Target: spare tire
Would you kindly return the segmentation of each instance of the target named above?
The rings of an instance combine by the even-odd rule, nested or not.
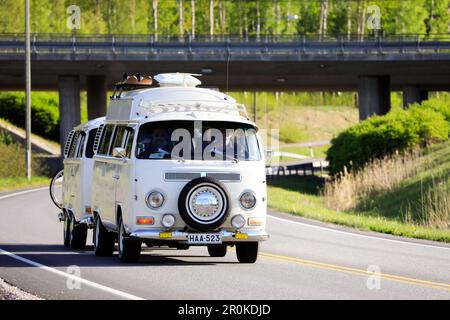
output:
[[[208,231],[216,229],[221,226],[228,216],[230,211],[230,202],[228,194],[224,185],[219,181],[213,178],[207,177],[202,177],[190,181],[181,191],[178,201],[178,207],[181,217],[188,226],[200,231]]]

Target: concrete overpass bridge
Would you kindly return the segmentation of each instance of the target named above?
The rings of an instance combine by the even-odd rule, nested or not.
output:
[[[80,90],[86,90],[88,98],[88,113],[90,118],[106,114],[107,90],[112,90],[114,82],[120,80],[123,72],[149,74],[178,71],[204,74],[202,81],[205,86],[218,87],[222,90],[273,91],[295,90],[300,91],[358,91],[360,118],[363,119],[373,114],[385,114],[390,108],[390,90],[403,91],[404,105],[425,99],[430,91],[450,91],[450,35],[442,35],[429,40],[421,35],[356,39],[352,38],[322,39],[312,36],[262,36],[258,38],[243,38],[230,36],[200,37],[164,37],[120,35],[79,35],[37,34],[32,36],[32,90],[58,90],[60,95],[61,139],[65,138],[72,126],[80,121]],[[20,34],[0,34],[0,90],[22,90],[24,86],[24,36]]]

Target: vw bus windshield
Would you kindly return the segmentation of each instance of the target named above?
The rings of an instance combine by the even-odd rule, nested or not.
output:
[[[146,123],[140,126],[137,142],[136,151],[136,158],[141,159],[172,159],[195,160],[208,160],[257,161],[261,159],[261,155],[255,127],[248,124],[222,121],[163,121],[161,122],[152,122]]]

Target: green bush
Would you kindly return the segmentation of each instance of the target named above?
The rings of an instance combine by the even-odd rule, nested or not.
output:
[[[417,145],[427,145],[436,141],[448,139],[450,128],[450,124],[442,113],[434,111],[431,107],[424,108],[414,107],[407,110],[392,111],[388,114],[383,116],[374,116],[344,131],[332,140],[332,144],[327,153],[327,159],[330,163],[330,172],[333,176],[343,171],[345,166],[348,170],[357,170],[374,158],[380,158],[397,152],[403,152],[408,150]]]
[[[416,103],[410,106],[409,109],[413,110],[415,109],[419,109],[432,110],[436,112],[440,113],[445,117],[446,121],[450,122],[450,102],[445,101],[445,100],[434,99],[430,99],[425,101],[424,101],[420,104]]]
[[[58,102],[54,94],[42,93],[32,93],[31,110],[31,120],[32,132],[55,141],[59,141],[59,119]],[[7,93],[0,93],[0,117],[6,119],[16,125],[21,127],[25,127],[25,97],[24,93],[9,92]]]

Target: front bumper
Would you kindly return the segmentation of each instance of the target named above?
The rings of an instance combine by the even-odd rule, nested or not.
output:
[[[130,233],[129,237],[132,238],[146,240],[162,240],[166,241],[187,242],[187,236],[192,233],[181,231],[173,231],[151,230],[136,230]],[[206,233],[217,234],[221,234],[223,243],[249,242],[264,241],[269,239],[269,235],[265,231],[259,230],[245,230],[238,232],[222,231],[216,232],[204,232]],[[170,233],[170,237],[168,237],[168,233]]]

